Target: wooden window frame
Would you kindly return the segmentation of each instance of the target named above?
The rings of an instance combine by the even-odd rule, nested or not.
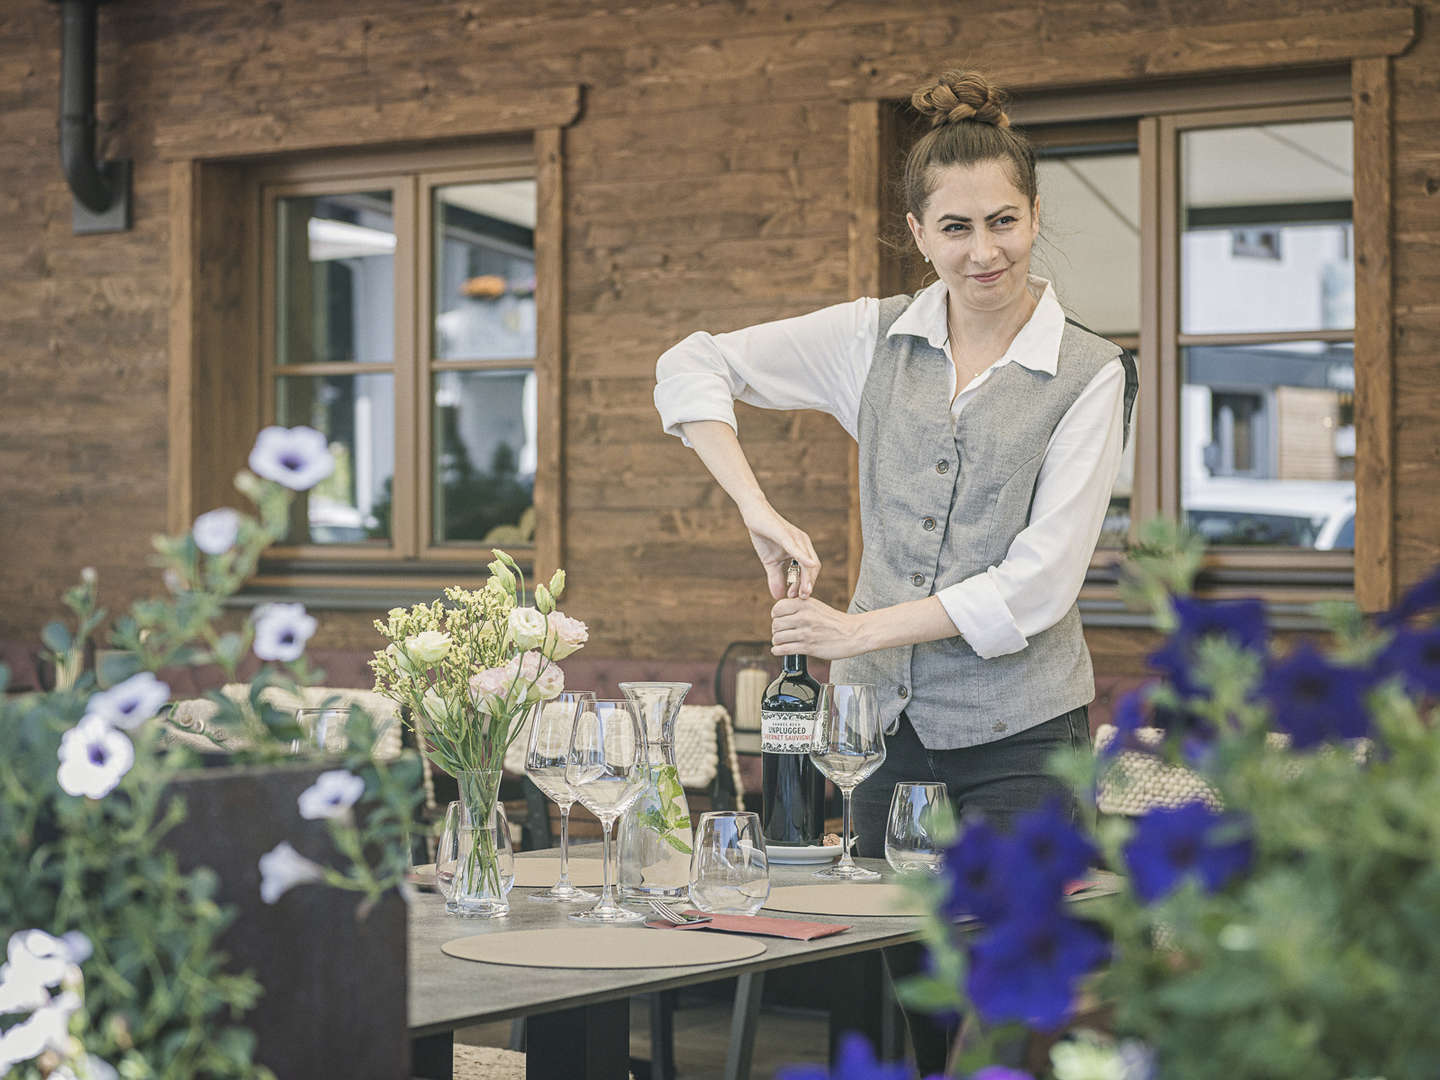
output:
[[[1228,77],[1046,94],[1044,87],[1032,88],[1011,115],[1020,126],[1074,124],[1078,134],[1086,126],[1129,117],[1136,121],[1141,170],[1141,320],[1138,360],[1143,402],[1135,417],[1136,458],[1131,523],[1179,510],[1178,401],[1178,140],[1182,130],[1268,121],[1350,117],[1355,141],[1354,213],[1356,309],[1354,332],[1285,334],[1284,339],[1339,337],[1354,341],[1356,358],[1356,552],[1318,552],[1301,549],[1218,549],[1208,554],[1203,581],[1221,595],[1239,590],[1299,604],[1350,592],[1365,611],[1386,608],[1395,598],[1393,474],[1393,323],[1390,245],[1390,63],[1387,55],[1305,72],[1259,74],[1251,81]],[[888,295],[903,277],[896,255],[878,240],[888,215],[900,212],[889,179],[904,124],[901,100],[871,98],[850,103],[850,287],[853,295]],[[1102,549],[1092,559],[1092,575],[1081,597],[1113,603],[1115,549]],[[858,454],[851,454],[850,566],[859,566]]]
[[[479,146],[518,140],[531,145],[537,190],[536,252],[538,310],[535,374],[550,389],[539,405],[539,440],[535,500],[537,518],[535,564],[547,570],[564,562],[563,463],[563,131],[581,115],[582,88],[569,84],[521,90],[476,91],[361,107],[343,106],[237,118],[218,132],[205,116],[163,125],[154,141],[168,168],[171,269],[168,530],[183,533],[198,514],[219,505],[245,506],[230,482],[246,458],[263,414],[260,354],[260,208],[255,175],[301,180],[305,158],[326,158],[329,178],[371,173],[401,152],[423,153],[436,169],[467,167]],[[455,560],[447,547],[444,560],[376,560],[372,550],[350,559],[287,563],[255,581],[262,588],[286,590],[332,606],[368,606],[372,597],[426,592],[476,572],[473,560]]]

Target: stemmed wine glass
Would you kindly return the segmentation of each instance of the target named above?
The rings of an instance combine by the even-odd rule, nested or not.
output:
[[[591,692],[564,692],[556,698],[535,707],[527,744],[524,772],[546,796],[558,806],[561,817],[560,842],[560,877],[551,888],[531,895],[531,900],[549,902],[572,902],[596,899],[596,894],[572,885],[568,873],[568,826],[570,812],[577,794],[565,778],[570,754],[570,742],[577,716],[595,709],[595,695]]]
[[[603,887],[600,901],[592,908],[570,915],[571,919],[588,922],[617,923],[644,921],[645,915],[619,907],[612,897],[610,845],[613,824],[639,796],[646,783],[644,747],[639,717],[629,700],[596,699],[576,715],[565,777],[579,801],[601,821],[603,840]]]
[[[852,831],[852,798],[854,789],[884,763],[886,750],[874,685],[867,684],[827,684],[822,685],[817,711],[816,733],[810,756],[821,772],[843,793],[843,833],[840,859],[835,866],[816,872],[815,877],[851,881],[878,879],[879,873],[855,865],[851,855]]]

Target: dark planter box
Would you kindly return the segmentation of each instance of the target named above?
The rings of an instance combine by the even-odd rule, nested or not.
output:
[[[236,907],[237,917],[219,944],[231,957],[231,970],[253,972],[265,994],[243,1022],[257,1033],[257,1059],[283,1080],[300,1077],[393,1078],[408,1076],[410,1048],[407,1026],[407,908],[402,898],[392,890],[360,921],[356,915],[361,895],[320,885],[299,885],[270,906],[260,899],[258,858],[286,839],[300,852],[322,864],[340,866],[323,821],[306,821],[298,815],[297,798],[327,765],[297,764],[261,768],[214,767],[180,775],[172,785],[188,806],[186,820],[168,838],[185,870],[208,865],[220,876],[219,902]]]

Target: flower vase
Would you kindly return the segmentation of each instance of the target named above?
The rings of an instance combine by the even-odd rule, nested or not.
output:
[[[504,807],[498,800],[502,769],[462,770],[456,776],[459,792],[458,821],[453,833],[442,838],[442,851],[437,858],[437,874],[443,867],[452,871],[446,905],[447,913],[462,918],[496,918],[509,914],[508,894],[514,883],[514,854]]]

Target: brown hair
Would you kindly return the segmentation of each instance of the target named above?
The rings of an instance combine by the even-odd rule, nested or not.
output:
[[[906,208],[919,219],[937,184],[936,168],[952,165],[971,166],[992,160],[1005,164],[1013,182],[1033,206],[1038,191],[1034,151],[1027,137],[1012,126],[1003,108],[1009,97],[979,73],[954,70],[945,72],[936,82],[914,91],[910,104],[932,127],[914,143],[906,158],[902,186]]]

